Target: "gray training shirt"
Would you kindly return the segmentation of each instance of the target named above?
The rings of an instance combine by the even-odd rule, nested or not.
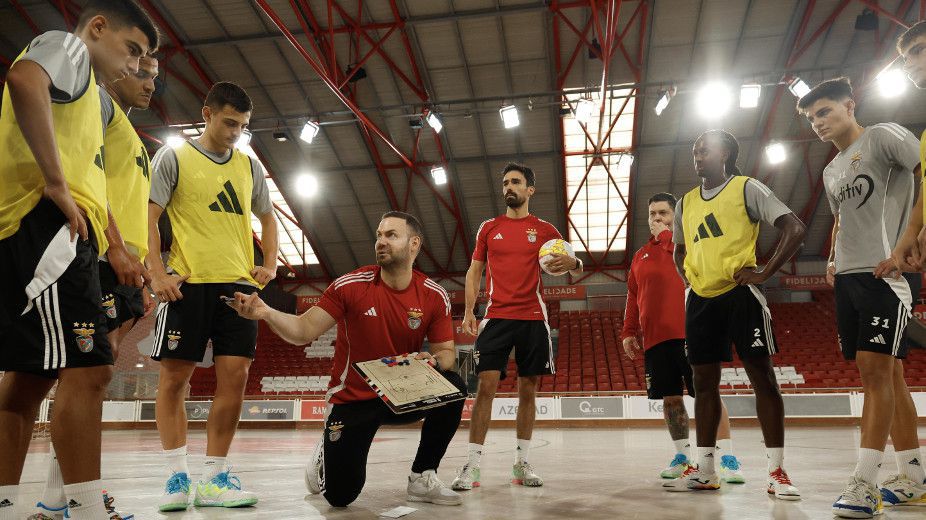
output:
[[[744,190],[747,213],[752,222],[765,221],[772,226],[779,217],[793,212],[776,197],[772,190],[757,180],[750,178],[746,183]],[[673,243],[685,245],[682,220],[682,202],[683,198],[679,198],[675,210],[675,215],[673,229]],[[721,186],[708,190],[701,187],[701,195],[703,199],[710,200],[720,193],[729,183],[733,177],[729,177]]]
[[[840,220],[835,245],[835,265],[837,274],[866,272],[871,273],[878,263],[888,257],[905,228],[912,209],[915,195],[913,171],[919,163],[919,141],[910,131],[895,123],[883,123],[867,127],[855,142],[836,156],[826,167],[823,174],[827,197],[832,211]]]
[[[165,209],[168,205],[178,181],[178,164],[175,152],[171,147],[165,145],[157,151],[151,162],[152,170],[150,200]],[[265,180],[266,172],[262,164],[253,157],[249,157],[251,164],[253,176],[253,189],[251,199],[252,203],[251,210],[254,215],[260,216],[272,211],[272,206],[267,185]],[[230,150],[223,154],[217,154],[203,148],[199,141],[194,139],[189,141],[192,146],[205,155],[218,163],[223,163],[228,160],[232,151]]]

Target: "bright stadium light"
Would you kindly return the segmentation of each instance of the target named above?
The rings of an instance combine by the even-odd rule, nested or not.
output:
[[[318,123],[313,121],[307,121],[301,131],[300,135],[300,139],[309,144],[311,144],[320,131],[320,127]]]
[[[431,174],[435,185],[442,185],[447,183],[447,177],[445,168],[442,166],[435,166],[431,168]]]
[[[314,196],[318,190],[318,181],[316,177],[310,174],[300,174],[296,180],[296,190],[298,195],[304,198],[309,198]]]
[[[740,97],[740,108],[754,108],[758,106],[761,92],[761,85],[757,84],[745,84],[741,86]]]
[[[671,99],[671,97],[668,91],[663,91],[661,96],[658,101],[654,109],[657,116],[660,116],[668,105]]]
[[[797,77],[792,80],[788,86],[788,88],[793,95],[800,99],[808,93],[812,89],[803,80]]]
[[[499,112],[503,121],[504,127],[507,129],[513,128],[519,126],[519,117],[516,106],[512,105],[508,105],[502,107]]]
[[[591,99],[580,99],[575,110],[575,117],[578,122],[587,125],[591,120],[595,111],[598,107]]]
[[[186,140],[179,135],[169,135],[166,140],[166,144],[170,147],[175,149],[180,147],[184,144]]]
[[[907,78],[901,69],[893,68],[881,72],[876,77],[880,94],[884,97],[891,98],[896,97],[904,93],[907,87]]]
[[[428,123],[436,133],[440,133],[443,127],[443,125],[438,115],[434,112],[429,112],[426,119]]]
[[[781,143],[772,143],[765,148],[765,151],[767,159],[770,164],[779,164],[785,161],[787,157],[787,152],[785,146]]]
[[[697,96],[698,109],[702,117],[713,119],[723,116],[729,110],[731,102],[731,94],[729,89],[725,84],[719,83],[713,83],[703,86]]]

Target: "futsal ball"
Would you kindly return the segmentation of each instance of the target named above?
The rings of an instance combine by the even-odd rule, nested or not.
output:
[[[561,239],[552,239],[543,244],[540,249],[538,254],[540,267],[548,274],[557,276],[565,274],[565,271],[560,273],[553,273],[548,270],[546,263],[553,260],[552,254],[563,254],[575,258],[574,250],[571,244]]]

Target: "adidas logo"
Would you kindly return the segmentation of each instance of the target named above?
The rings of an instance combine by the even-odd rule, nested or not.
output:
[[[886,342],[882,334],[878,334],[878,335],[870,339],[870,342],[873,343],[885,345],[887,343]]]
[[[712,212],[705,217],[705,222],[700,224],[698,228],[698,234],[694,237],[693,242],[696,243],[700,240],[715,237],[721,237],[724,233]],[[705,229],[705,223],[707,227]]]
[[[371,307],[371,308],[367,310],[363,315],[375,317],[378,316],[376,311],[375,307]]]
[[[77,508],[82,507],[82,504],[73,499],[70,499],[68,503],[68,508]]]
[[[757,338],[752,345],[752,347],[763,347],[765,346],[763,342],[759,339]]]
[[[499,240],[504,238],[500,232],[494,236],[493,239],[494,240]]]
[[[910,465],[920,466],[921,465],[919,460],[916,458],[915,458],[908,462],[909,466]]]
[[[231,182],[227,180],[224,185],[224,190],[217,195],[217,201],[210,204],[209,209],[215,212],[221,212],[234,213],[239,215],[243,215],[243,210],[239,202],[237,195]]]
[[[13,504],[9,499],[5,499],[1,501],[0,502],[0,508],[9,507],[13,506]]]

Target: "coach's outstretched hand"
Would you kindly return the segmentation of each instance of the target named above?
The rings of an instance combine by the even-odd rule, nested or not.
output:
[[[227,300],[226,303],[236,311],[241,317],[252,320],[263,320],[270,308],[258,295],[256,292],[249,295],[239,292],[235,292],[233,300]]]
[[[768,278],[768,277],[763,270],[755,270],[758,268],[746,267],[735,273],[733,277],[737,284],[742,285],[756,285],[764,283]]]

